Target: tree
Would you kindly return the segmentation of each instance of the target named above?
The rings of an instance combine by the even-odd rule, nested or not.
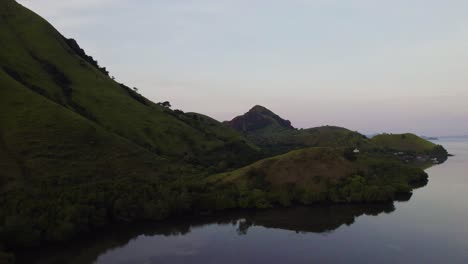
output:
[[[166,108],[171,108],[171,106],[170,102],[166,101],[162,102],[159,102],[158,105]]]
[[[357,159],[356,155],[355,151],[354,153],[355,148],[346,148],[343,154],[343,155],[347,160],[351,161],[355,161]]]

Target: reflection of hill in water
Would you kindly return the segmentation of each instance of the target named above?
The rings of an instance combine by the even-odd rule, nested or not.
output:
[[[350,225],[354,223],[356,217],[363,215],[377,215],[384,212],[389,213],[393,212],[395,208],[392,203],[387,204],[347,205],[335,205],[311,207],[303,207],[266,211],[256,213],[246,216],[244,220],[240,221],[238,232],[241,234],[247,233],[250,226],[262,226],[268,228],[274,228],[306,233],[310,232],[319,233],[330,232],[345,224]]]
[[[303,207],[276,209],[261,211],[245,211],[227,212],[222,214],[188,218],[164,223],[142,225],[138,228],[116,227],[103,233],[66,246],[57,246],[17,255],[22,256],[29,256],[24,259],[19,259],[19,263],[38,263],[42,264],[57,263],[69,263],[73,264],[92,263],[102,254],[110,250],[124,246],[139,235],[152,236],[180,236],[191,232],[191,228],[214,224],[223,225],[229,224],[237,226],[238,235],[248,234],[248,229],[253,226],[288,230],[305,233],[319,233],[330,232],[345,224],[349,225],[353,224],[356,218],[362,215],[377,215],[381,213],[391,213],[395,209],[393,203],[381,204],[343,205],[319,205],[311,207]]]

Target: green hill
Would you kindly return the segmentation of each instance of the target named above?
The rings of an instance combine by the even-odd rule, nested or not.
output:
[[[372,152],[377,155],[390,156],[399,155],[399,159],[408,162],[418,161],[419,162],[433,162],[432,159],[436,159],[436,162],[442,162],[447,159],[448,153],[444,148],[429,141],[413,134],[383,134],[374,136],[370,139],[360,133],[348,130],[349,129],[333,126],[327,126],[305,129],[297,129],[292,126],[291,122],[282,118],[265,107],[257,105],[243,115],[235,117],[233,120],[225,122],[226,125],[236,130],[262,149],[265,157],[281,154],[294,150],[311,147],[326,147],[355,148],[365,152]]]
[[[404,134],[382,134],[374,136],[371,140],[373,149],[383,150],[390,153],[393,153],[405,160],[417,160],[425,162],[434,159],[438,162],[443,162],[447,160],[448,154],[445,148],[413,134],[408,133]]]
[[[394,150],[399,151],[410,151],[422,153],[427,151],[431,151],[437,145],[413,134],[408,133],[406,134],[382,134],[374,136],[371,140],[374,144],[380,147]]]
[[[206,179],[207,185],[211,187],[213,195],[206,197],[204,201],[211,207],[228,208],[234,206],[246,208],[268,208],[279,204],[285,206],[295,203],[308,204],[327,201],[336,202],[366,202],[391,201],[400,194],[410,193],[412,189],[427,182],[427,174],[421,169],[403,164],[396,159],[380,157],[363,154],[349,153],[346,149],[332,148],[308,148],[290,152],[282,155],[262,160],[234,171],[214,175]]]
[[[93,61],[78,48],[76,42],[66,39],[43,19],[11,0],[6,0],[1,2],[0,17],[0,36],[2,40],[2,49],[0,53],[0,68],[4,79],[12,79],[21,85],[20,89],[27,89],[52,103],[59,104],[65,110],[74,112],[113,134],[120,136],[145,149],[160,156],[187,160],[194,164],[200,163],[206,165],[229,159],[237,163],[240,156],[234,153],[229,153],[232,146],[245,149],[247,157],[255,153],[239,134],[226,137],[222,133],[208,133],[187,115],[153,103],[126,86],[113,81],[102,69],[88,62]],[[2,100],[12,100],[11,96],[2,96]],[[202,156],[205,160],[197,160]],[[240,164],[231,164],[235,167]],[[2,87],[8,84],[2,83]]]
[[[245,114],[237,117],[232,120],[224,123],[232,128],[245,135],[251,141],[260,147],[269,156],[284,153],[296,149],[308,147],[362,147],[368,145],[369,141],[365,136],[341,127],[327,126],[305,129],[297,129],[292,126],[290,121],[284,119],[262,106],[255,106]]]
[[[405,165],[390,154],[393,148],[411,151],[433,151],[419,141],[414,145],[406,140],[369,139],[358,133],[342,128],[329,126],[307,129],[295,129],[290,123],[264,107],[256,106],[246,114],[224,124],[204,115],[173,110],[168,103],[153,103],[133,89],[108,77],[108,71],[83,51],[75,40],[65,38],[45,20],[12,0],[0,0],[0,250],[40,245],[45,242],[61,242],[116,222],[129,222],[141,220],[160,220],[170,216],[177,217],[184,213],[227,208],[264,208],[276,205],[289,205],[296,202],[306,204],[325,201],[342,202],[358,202],[389,201],[399,193],[409,193],[413,184],[424,182],[427,176],[419,169]],[[258,161],[261,157],[274,155],[282,155]],[[0,262],[9,257],[0,252]],[[354,148],[363,149],[359,154],[353,153]]]
[[[112,221],[131,221],[137,219],[160,219],[190,207],[190,200],[178,183],[187,177],[227,170],[248,164],[258,158],[260,151],[237,132],[214,120],[198,114],[186,114],[179,110],[171,110],[166,104],[155,104],[125,85],[115,82],[96,61],[84,53],[75,41],[66,39],[45,20],[12,0],[1,0],[0,5],[0,235],[0,241],[7,241],[8,246],[34,245],[44,241],[62,241],[82,232],[86,232]]]
[[[263,106],[257,105],[243,115],[235,117],[233,120],[227,122],[227,124],[236,130],[245,134],[256,134],[268,136],[269,134],[287,131],[290,130],[294,130],[294,128],[289,120],[282,119],[282,118]]]

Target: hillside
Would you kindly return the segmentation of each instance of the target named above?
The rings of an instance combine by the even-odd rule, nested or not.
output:
[[[360,147],[368,145],[369,141],[365,136],[342,127],[327,126],[305,129],[297,129],[292,126],[290,121],[284,119],[262,106],[255,106],[245,114],[234,118],[233,120],[225,122],[230,127],[245,135],[251,141],[263,149],[267,156],[276,155],[296,149],[308,147]]]
[[[207,178],[206,182],[212,189],[214,195],[205,199],[213,202],[210,206],[225,207],[238,206],[244,208],[266,208],[278,205],[288,206],[292,203],[308,204],[327,201],[336,202],[374,202],[391,201],[401,194],[409,194],[413,188],[427,183],[427,175],[422,169],[402,164],[396,159],[372,156],[365,154],[358,154],[341,149],[333,148],[308,148],[290,152],[282,155],[262,160],[250,165],[231,172],[217,174]]]
[[[226,122],[229,126],[238,131],[245,134],[255,134],[266,135],[290,130],[294,130],[294,128],[289,120],[282,119],[282,118],[263,106],[257,105],[243,115],[235,117],[233,120]]]
[[[245,164],[250,160],[240,159],[240,157],[255,155],[255,150],[245,143],[241,136],[231,133],[229,138],[222,133],[208,133],[189,116],[180,111],[173,111],[166,107],[153,103],[126,86],[113,81],[96,63],[81,50],[76,42],[65,38],[43,19],[11,0],[1,1],[0,18],[0,36],[2,40],[2,49],[0,53],[0,67],[3,77],[2,87],[7,85],[6,78],[19,84],[16,89],[26,89],[47,100],[62,107],[61,111],[72,111],[105,130],[121,137],[155,154],[171,159],[183,159],[195,165],[209,165],[226,160],[232,161],[234,167]],[[238,155],[230,150],[232,145],[234,149],[243,149],[245,155]],[[8,104],[12,97],[2,96],[2,105]],[[217,124],[221,130],[222,124]]]
[[[161,219],[190,207],[189,194],[185,194],[181,184],[185,178],[217,172],[242,166],[258,159],[259,153],[258,149],[237,132],[210,118],[197,114],[186,114],[179,110],[171,110],[167,104],[155,104],[125,85],[115,82],[97,62],[80,48],[76,41],[65,38],[45,20],[12,0],[1,0],[0,5],[0,221],[0,250],[4,241],[8,247],[37,245],[43,241],[64,241],[80,233],[87,232],[115,221],[132,221],[138,219]]]
[[[218,210],[232,208],[262,208],[328,201],[341,203],[390,201],[400,193],[409,193],[414,185],[425,181],[427,177],[421,169],[408,166],[392,155],[394,151],[442,153],[440,146],[433,146],[412,137],[369,139],[362,135],[344,128],[327,126],[308,129],[296,129],[289,122],[262,106],[255,106],[246,114],[224,124],[202,114],[173,110],[168,102],[155,104],[127,85],[115,81],[106,69],[84,51],[75,40],[65,38],[45,20],[12,0],[1,0],[0,8],[0,262],[7,257],[1,251],[67,241],[114,223],[158,220],[206,210]],[[352,151],[356,148],[362,149],[358,154]]]
[[[374,144],[380,147],[394,150],[399,151],[411,151],[421,153],[431,150],[437,145],[416,135],[407,133],[408,134],[382,134],[374,136],[371,140]]]
[[[431,142],[414,134],[407,133],[405,134],[383,134],[377,135],[371,138],[372,146],[375,150],[388,152],[398,156],[404,160],[417,160],[425,162],[432,159],[436,162],[443,162],[447,160],[448,154],[446,150],[441,146]]]
[[[447,151],[442,147],[414,134],[385,134],[375,135],[370,139],[363,135],[357,132],[351,131],[345,128],[333,126],[327,126],[305,129],[297,129],[292,126],[290,121],[286,120],[264,107],[259,105],[255,106],[245,114],[237,117],[230,121],[223,122],[228,126],[236,130],[262,149],[265,157],[286,153],[292,150],[311,147],[355,148],[365,152],[371,152],[379,156],[386,156],[393,159],[396,153],[398,159],[407,162],[443,162],[447,159],[448,155]]]

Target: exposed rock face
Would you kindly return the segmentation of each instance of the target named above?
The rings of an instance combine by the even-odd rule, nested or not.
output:
[[[294,129],[289,120],[282,119],[282,118],[263,106],[256,105],[244,115],[235,117],[233,120],[226,122],[230,127],[240,132],[244,133],[248,133],[269,127],[273,130],[285,130]]]

